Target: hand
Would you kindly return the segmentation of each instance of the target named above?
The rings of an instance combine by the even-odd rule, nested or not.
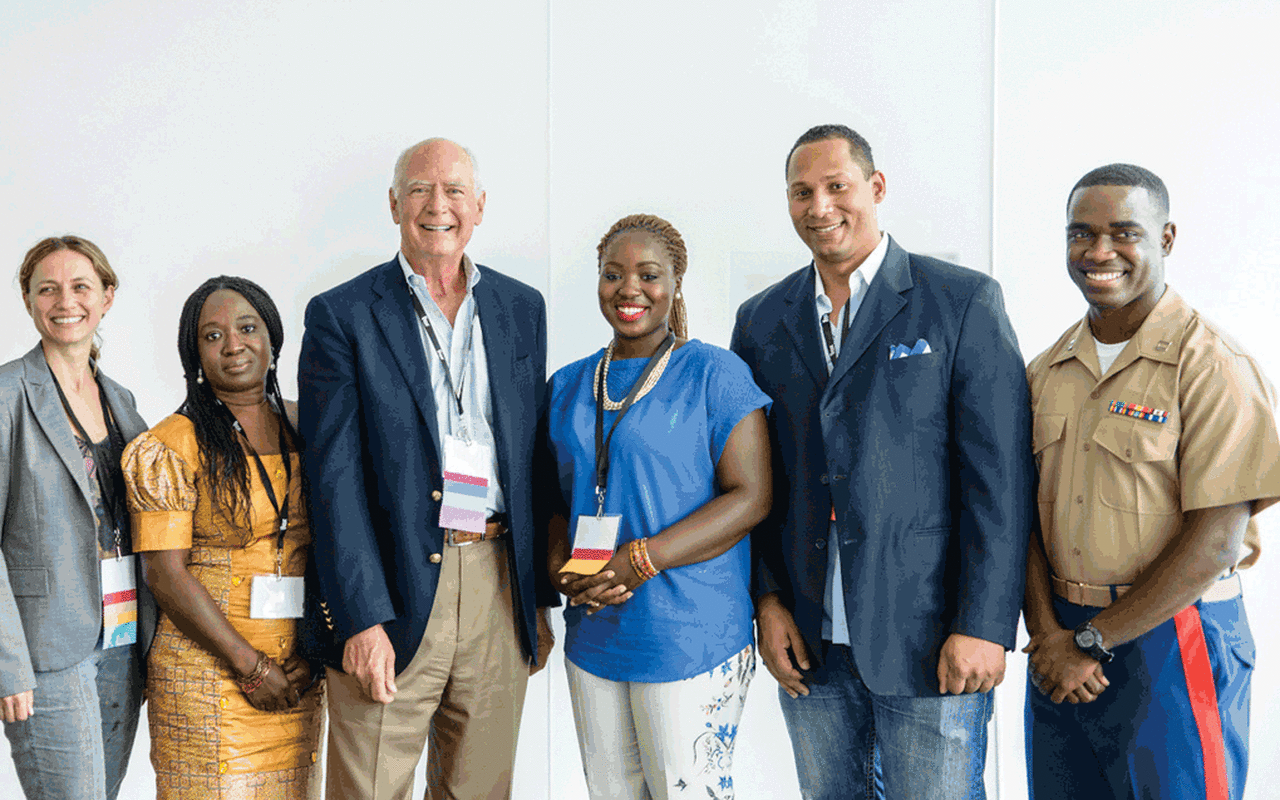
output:
[[[344,645],[343,670],[357,679],[367,697],[378,703],[389,704],[397,690],[395,682],[395,656],[394,649],[381,624],[376,624],[350,637]]]
[[[534,675],[545,667],[549,656],[555,644],[555,638],[549,620],[549,608],[544,607],[537,610],[537,643],[536,647],[537,655],[536,663],[530,665],[530,676]]]
[[[1093,702],[1110,683],[1103,673],[1103,665],[1091,657],[1081,652],[1075,645],[1073,630],[1057,629],[1044,634],[1033,636],[1030,642],[1022,651],[1030,654],[1028,667],[1033,677],[1033,684],[1054,703],[1060,703],[1066,700],[1072,703]]]
[[[939,656],[937,671],[940,694],[960,694],[989,691],[1002,682],[1005,670],[1005,649],[999,644],[967,635],[955,633],[950,635],[944,643]]]
[[[34,690],[27,691],[0,698],[0,709],[4,722],[9,723],[24,721],[34,713]]]
[[[629,543],[618,548],[609,561],[596,575],[582,576],[572,573],[561,573],[555,584],[560,591],[570,597],[570,605],[588,604],[590,608],[587,613],[592,614],[605,605],[621,604],[632,597],[635,589],[644,581],[631,564]]]
[[[260,711],[271,712],[284,711],[298,704],[298,692],[291,683],[285,671],[279,664],[272,660],[258,687],[245,695],[251,705]]]
[[[783,604],[776,593],[768,593],[759,599],[756,616],[760,654],[768,670],[781,686],[793,699],[810,694],[803,680],[803,674],[792,665],[792,657],[801,669],[810,669],[808,650],[791,613]]]
[[[283,663],[283,670],[290,684],[298,695],[298,702],[301,697],[311,686],[312,678],[310,663],[300,656],[295,654]]]

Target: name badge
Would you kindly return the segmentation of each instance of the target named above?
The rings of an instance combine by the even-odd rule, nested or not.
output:
[[[100,561],[100,567],[103,609],[103,649],[136,644],[137,638],[137,610],[136,555],[110,558]]]
[[[596,516],[592,515],[580,515],[577,521],[571,558],[561,570],[584,575],[596,574],[607,564],[614,554],[616,548],[621,517],[617,515]]]
[[[490,448],[486,445],[446,435],[444,439],[445,450],[442,499],[438,525],[442,528],[481,533],[485,531],[485,524],[489,502],[491,458]]]
[[[302,617],[304,605],[304,578],[300,576],[295,577],[257,574],[253,576],[251,587],[250,617],[254,619],[289,619]]]

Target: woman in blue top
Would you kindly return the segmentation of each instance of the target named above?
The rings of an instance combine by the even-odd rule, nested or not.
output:
[[[755,666],[749,586],[750,546],[746,533],[766,516],[771,502],[769,446],[765,414],[770,399],[756,387],[745,364],[729,351],[687,338],[679,285],[687,265],[683,239],[668,222],[649,215],[632,215],[617,222],[599,243],[599,304],[615,333],[608,347],[557,371],[551,380],[549,434],[568,515],[552,527],[549,565],[555,585],[568,596],[566,652],[571,697],[590,795],[595,798],[733,797],[730,763],[742,703]]]

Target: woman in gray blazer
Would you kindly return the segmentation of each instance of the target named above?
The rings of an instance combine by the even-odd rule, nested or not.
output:
[[[119,456],[127,442],[146,429],[131,393],[97,370],[96,326],[112,305],[117,278],[100,249],[81,237],[45,238],[27,253],[18,275],[25,305],[41,339],[24,357],[0,366],[0,712],[23,790],[28,798],[115,798],[128,763],[142,700],[144,656],[155,625],[155,607],[140,578],[131,547]]]

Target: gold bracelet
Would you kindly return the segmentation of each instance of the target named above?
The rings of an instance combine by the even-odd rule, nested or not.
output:
[[[247,674],[238,677],[237,683],[245,694],[250,694],[260,687],[273,662],[263,651],[259,650],[257,660],[253,669]]]
[[[647,552],[647,544],[644,538],[635,540],[630,543],[630,556],[633,568],[642,579],[647,580],[657,576],[659,572],[654,566]]]

